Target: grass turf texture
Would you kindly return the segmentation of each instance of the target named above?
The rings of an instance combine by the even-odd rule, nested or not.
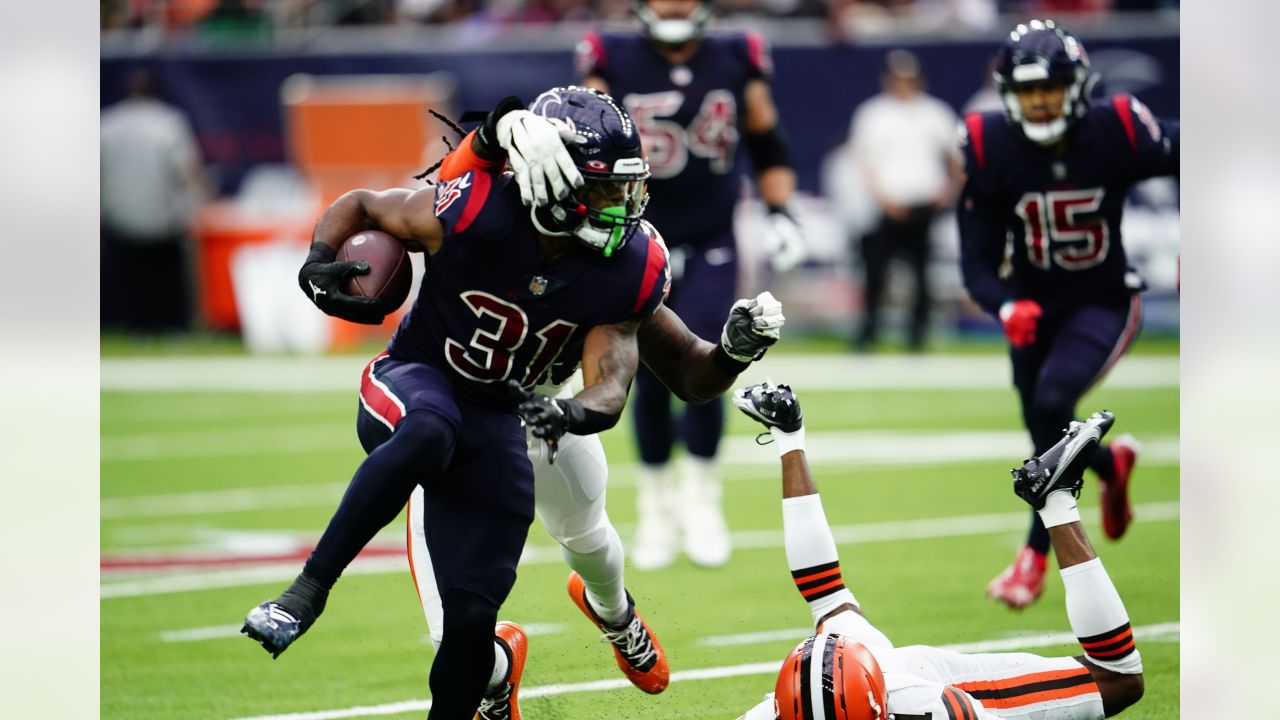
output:
[[[240,532],[318,537],[361,455],[353,433],[355,401],[351,394],[133,393],[102,393],[103,555],[192,551]],[[344,576],[319,624],[276,662],[244,636],[166,643],[161,632],[238,624],[252,605],[279,592],[287,582],[101,600],[101,715],[110,718],[224,718],[345,708],[426,698],[432,651],[408,572]],[[1060,580],[1051,576],[1041,602],[1017,614],[983,598],[984,584],[1012,558],[1023,530],[1000,530],[975,535],[841,544],[843,574],[869,615],[897,644],[946,644],[1068,630]],[[779,541],[737,551],[726,569],[702,572],[682,560],[668,571],[628,573],[628,585],[669,654],[673,671],[779,660],[804,636],[809,614],[791,583]],[[859,467],[815,461],[815,473],[833,526],[1024,511],[1010,491],[1007,471],[1020,457],[1004,461]],[[1018,429],[1018,408],[1012,390],[806,392],[801,379],[776,378],[797,384],[811,433],[876,429],[905,432]],[[566,567],[554,557],[554,544],[535,521],[529,543],[552,560],[525,564],[501,617],[560,628],[531,638],[524,687],[619,678],[611,653],[564,594]],[[678,682],[655,698],[629,688],[523,699],[522,710],[528,720],[563,718],[733,718],[755,704],[772,685],[771,675]],[[1136,626],[1178,621],[1178,521],[1138,519],[1122,543],[1105,542],[1091,511],[1085,521]],[[1119,415],[1117,430],[1148,437],[1178,434],[1177,389],[1108,389],[1105,385],[1082,402],[1080,412],[1107,406]],[[729,465],[726,492],[728,517],[734,531],[780,531],[777,466]],[[304,489],[261,509],[226,511],[216,503],[176,513],[129,512],[128,497],[271,487]],[[1178,714],[1178,644],[1167,641],[1140,641],[1147,675],[1147,696],[1125,718],[1170,718]],[[634,524],[634,452],[627,427],[603,436],[612,465],[609,512],[626,540]],[[1178,500],[1178,466],[1140,462],[1133,491],[1135,503]],[[728,647],[703,645],[708,636],[795,630],[781,639]],[[753,435],[755,427],[733,412],[728,433]],[[1033,649],[1041,654],[1078,654],[1077,645]],[[400,519],[379,540],[394,542],[404,535]],[[1088,481],[1081,506],[1096,507],[1096,487]],[[380,717],[422,718],[417,710]]]

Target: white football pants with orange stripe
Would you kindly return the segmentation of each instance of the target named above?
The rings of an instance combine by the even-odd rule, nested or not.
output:
[[[608,466],[599,436],[566,435],[560,439],[555,464],[549,464],[546,442],[528,435],[529,459],[534,467],[536,512],[547,531],[562,547],[566,562],[581,576],[594,597],[615,598],[624,603],[623,576],[624,549],[618,533],[609,520],[605,507]],[[433,643],[438,645],[443,627],[443,611],[426,545],[421,508],[424,493],[419,486],[410,497],[408,519],[408,548],[411,567]],[[538,388],[539,392],[567,398],[573,394],[567,384],[557,388]]]
[[[1101,695],[1087,668],[1072,657],[1048,658],[1028,653],[993,653],[969,654],[923,645],[896,647],[862,615],[846,610],[823,623],[823,631],[850,636],[870,648],[885,675],[888,714],[900,717],[930,717],[936,720],[1101,720],[1104,716]],[[775,720],[772,693],[738,720]]]

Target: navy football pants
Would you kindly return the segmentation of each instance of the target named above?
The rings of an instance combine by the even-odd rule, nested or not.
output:
[[[1102,306],[1092,305],[1061,308],[1046,308],[1037,328],[1035,344],[1021,348],[1010,348],[1014,383],[1020,397],[1024,422],[1031,436],[1035,454],[1039,454],[1057,442],[1070,421],[1075,420],[1076,406],[1081,397],[1100,381],[1136,338],[1141,324],[1141,298],[1135,293],[1127,304]],[[1034,512],[1028,544],[1040,553],[1048,553],[1049,536],[1038,515]],[[1113,470],[1110,449],[1100,444],[1090,467],[1106,480],[1111,478]]]
[[[434,701],[429,717],[435,720],[469,720],[474,716],[493,667],[493,629],[498,610],[514,585],[517,566],[534,513],[534,478],[527,456],[524,430],[515,412],[488,409],[457,397],[447,376],[428,364],[395,360],[383,354],[368,364],[363,375],[356,431],[367,454],[307,565],[307,572],[330,585],[374,535],[397,516],[417,484],[424,488],[424,529],[444,612],[443,634],[429,678]]]
[[[696,336],[713,343],[719,343],[722,329],[730,307],[736,299],[737,273],[737,255],[732,230],[723,233],[710,243],[700,248],[685,246],[673,249],[673,287],[665,304],[678,315]],[[658,465],[668,462],[678,433],[690,455],[712,459],[717,452],[725,421],[722,399],[716,399],[706,403],[685,405],[683,416],[678,421],[671,410],[672,394],[646,367],[641,366],[637,373],[634,392],[630,401],[640,457],[645,464]]]

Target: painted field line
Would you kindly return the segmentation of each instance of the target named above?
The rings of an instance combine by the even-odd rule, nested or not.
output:
[[[1025,530],[1027,519],[1026,511],[833,526],[832,531],[837,543],[842,545],[995,534]],[[285,563],[198,573],[172,574],[101,583],[100,599],[108,599],[228,588],[287,581],[297,576],[299,563]],[[779,530],[734,531],[731,536],[734,547],[740,549],[783,548],[783,533]],[[345,571],[346,575],[404,573],[407,567],[403,556],[359,559]],[[1176,501],[1136,504],[1134,511],[1138,523],[1171,521],[1180,518],[1180,504]],[[525,565],[563,562],[558,547],[528,545],[519,564]],[[1096,525],[1097,508],[1081,508],[1081,514],[1090,526]]]
[[[157,358],[103,358],[100,364],[100,388],[104,391],[305,392],[330,391],[357,391],[360,371],[369,359],[364,355],[314,358],[277,357]],[[1009,389],[1010,379],[1009,361],[1004,355],[932,355],[920,356],[790,355],[775,353],[756,363],[740,379],[744,385],[771,377],[782,383],[803,378],[805,390],[956,389]],[[1107,376],[1107,386],[1117,388],[1177,387],[1180,378],[1178,357],[1127,357]]]
[[[338,720],[344,718],[364,717],[426,711],[431,707],[431,699],[418,699],[378,705],[353,706],[349,708],[247,717],[236,720]],[[1078,643],[1072,633],[1047,633],[1041,635],[1002,639],[938,647],[964,652],[986,652],[1021,649],[1032,649]],[[757,675],[772,675],[777,672],[782,658],[771,661],[671,672],[671,682],[688,682]],[[574,683],[567,683],[521,688],[520,694],[523,699],[615,690],[632,687],[625,679],[618,678]],[[1180,631],[1178,622],[1133,627],[1134,638],[1160,641],[1176,638]],[[744,699],[742,709],[759,702],[756,695]],[[806,630],[796,637],[797,642],[805,636]]]
[[[162,642],[171,643],[191,642],[239,637],[242,624],[229,624],[159,632],[159,638]],[[542,636],[562,633],[566,627],[564,623],[520,623],[527,636]],[[424,634],[424,642],[430,643],[429,639]]]

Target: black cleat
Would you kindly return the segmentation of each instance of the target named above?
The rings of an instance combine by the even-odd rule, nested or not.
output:
[[[1011,471],[1014,478],[1014,492],[1037,510],[1042,509],[1049,493],[1065,489],[1078,498],[1083,481],[1083,472],[1092,457],[1093,450],[1114,423],[1114,415],[1104,410],[1093,414],[1083,422],[1072,421],[1067,429],[1064,438],[1039,456],[1026,461],[1024,465]]]
[[[743,388],[734,393],[733,402],[744,414],[769,428],[778,428],[787,433],[799,431],[803,424],[803,414],[797,398],[788,385],[773,385],[771,381],[767,381]]]

